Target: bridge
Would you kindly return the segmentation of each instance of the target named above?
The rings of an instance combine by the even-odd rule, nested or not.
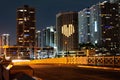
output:
[[[25,72],[27,75],[34,76],[41,79],[36,79],[39,80],[74,80],[72,79],[79,80],[116,80],[120,79],[119,73],[120,75],[120,56],[92,56],[88,57],[86,56],[82,56],[80,57],[68,57],[54,58],[50,58],[35,60],[21,60],[23,59],[12,60],[12,62],[7,66],[5,71],[9,71],[10,75],[13,75],[14,77],[13,73],[23,71],[21,72]],[[32,68],[26,69],[27,67],[25,66],[29,66]],[[106,66],[113,66],[111,67],[104,67]],[[114,67],[119,67],[119,68],[112,68]],[[19,69],[17,68],[16,70],[16,67],[19,67]],[[7,74],[8,74],[8,72],[4,73]],[[6,78],[5,75],[4,78]],[[8,78],[7,80],[9,80]],[[93,66],[94,65],[96,66]],[[25,78],[25,75],[24,76]],[[16,78],[17,80],[17,77]]]
[[[12,60],[12,63],[15,65],[23,65],[38,64],[73,64],[88,65],[103,66],[120,66],[120,56],[89,56],[91,57],[87,56],[89,57],[85,56],[80,56],[82,57],[68,57],[54,58],[39,59],[37,60]]]

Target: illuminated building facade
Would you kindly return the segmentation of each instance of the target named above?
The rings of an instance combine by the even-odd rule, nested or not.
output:
[[[10,46],[10,34],[2,34],[1,39],[1,46],[6,46],[4,45]]]
[[[64,12],[62,13],[58,13],[56,16],[56,28],[57,42],[58,53],[62,53],[62,51],[73,51],[78,49],[78,12]]]
[[[35,40],[36,44],[36,47],[41,47],[41,32],[42,31],[38,30],[36,32],[36,42]]]
[[[51,27],[45,27],[47,28],[43,30],[43,47],[54,47],[55,41],[54,43],[54,39],[55,27],[53,26],[49,26]]]
[[[90,43],[90,12],[89,8],[85,8],[85,9],[79,12],[78,13],[78,19],[79,33],[79,43]]]
[[[109,3],[111,2],[104,1],[104,2],[96,4],[97,5],[94,5],[89,8],[87,8],[79,12],[78,13],[78,20],[79,24],[78,22],[79,28],[79,43],[84,43],[91,42],[93,44],[99,46],[97,47],[101,47],[105,48],[112,53],[119,53],[120,49],[120,23],[119,25],[120,20],[119,9],[118,3],[114,2],[115,3]]]
[[[101,16],[101,20],[102,34],[102,42],[103,46],[113,53],[118,53],[119,52],[120,38],[120,34],[119,29],[120,31],[119,20],[118,5],[115,4],[117,3],[113,3],[105,2],[100,4]]]
[[[35,9],[31,7],[27,6],[29,5],[25,5],[22,7],[17,9],[17,45],[20,46],[28,46],[33,45],[31,46],[35,45],[35,38],[36,28],[35,23],[36,25],[35,13]]]
[[[101,9],[100,11],[99,4],[95,4],[97,5],[94,5],[89,8],[90,12],[90,29],[89,27],[90,31],[90,40],[92,44],[100,46],[102,45],[102,40],[101,42],[102,37],[101,30],[101,17],[99,16]]]
[[[1,48],[0,49],[0,53],[3,53],[4,51],[3,47],[4,49],[4,46],[10,46],[10,34],[3,34],[1,35],[0,44]]]
[[[99,47],[103,47],[110,51],[112,53],[118,53],[119,51],[120,39],[120,35],[119,30],[120,32],[119,20],[118,5],[117,7],[116,3],[112,3],[105,1],[104,2],[94,5],[90,8],[90,29],[91,37],[91,41],[93,44],[97,44]]]

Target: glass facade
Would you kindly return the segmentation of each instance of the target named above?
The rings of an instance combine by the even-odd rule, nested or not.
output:
[[[53,26],[49,26],[51,27],[45,27],[47,28],[43,30],[43,41],[42,39],[43,42],[42,47],[54,47],[55,41],[54,43],[54,38],[55,34],[54,36],[55,32],[55,27]]]
[[[89,43],[90,41],[90,12],[89,8],[87,8],[79,12],[78,13],[78,19],[79,33],[79,43]]]
[[[100,9],[98,4],[96,4],[95,6],[94,4],[91,8],[90,6],[90,39],[92,44],[100,46],[101,44],[101,36],[102,38],[101,33],[101,19],[99,15],[100,15]]]

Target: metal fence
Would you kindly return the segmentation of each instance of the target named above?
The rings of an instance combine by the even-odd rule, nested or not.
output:
[[[105,66],[120,66],[120,56],[104,56],[102,57],[88,57],[88,65],[92,65]]]

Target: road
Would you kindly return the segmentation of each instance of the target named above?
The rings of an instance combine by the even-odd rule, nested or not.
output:
[[[103,69],[99,69],[85,68],[77,67],[77,65],[30,65],[34,70],[34,76],[41,78],[43,80],[120,80],[120,71],[118,70],[109,70],[109,69],[107,70]]]

